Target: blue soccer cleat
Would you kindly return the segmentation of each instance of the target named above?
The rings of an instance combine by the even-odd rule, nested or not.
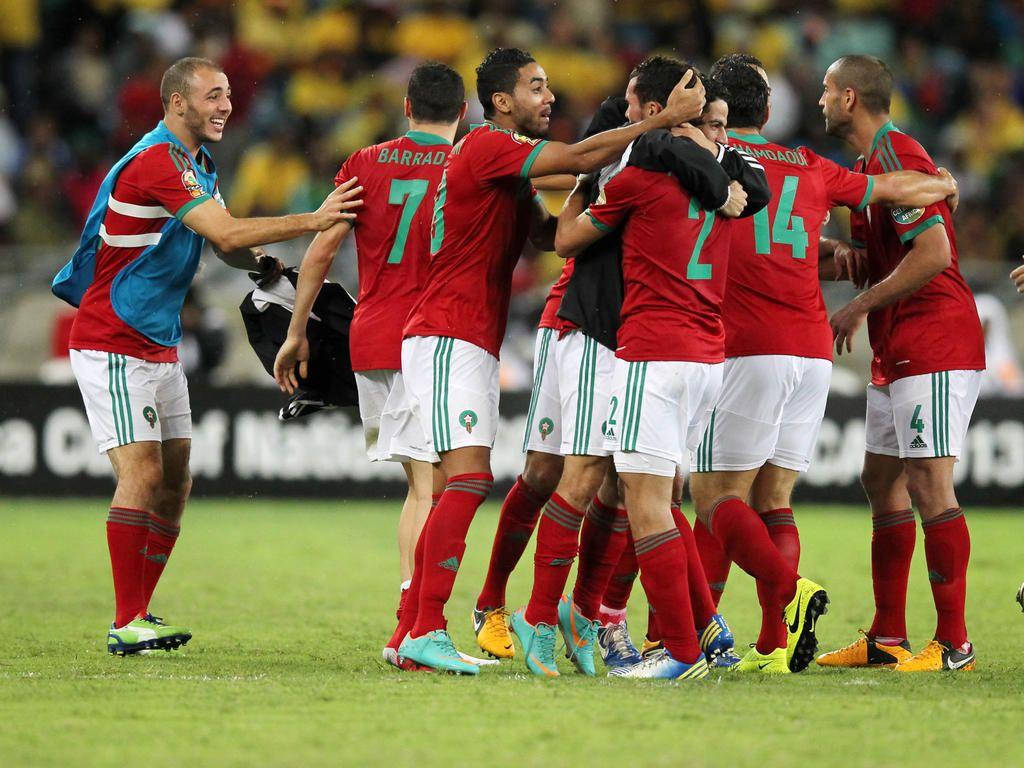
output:
[[[424,666],[443,671],[459,674],[479,675],[479,665],[465,661],[456,649],[447,631],[439,628],[414,639],[408,634],[399,646],[398,656]]]
[[[628,667],[640,662],[643,657],[630,638],[626,621],[605,625],[598,628],[598,644],[605,665],[610,669]]]
[[[729,668],[740,662],[740,658],[734,651],[734,637],[724,618],[721,614],[714,614],[708,624],[702,629],[697,630],[700,646],[707,659],[710,666]]]
[[[576,667],[578,671],[588,676],[595,676],[594,654],[600,622],[589,620],[578,611],[572,598],[562,595],[558,607],[558,625],[566,646],[566,656]]]
[[[630,667],[615,669],[609,672],[609,676],[642,679],[699,680],[709,676],[710,670],[705,656],[701,654],[693,663],[689,664],[677,660],[672,657],[669,651],[667,649],[652,654]]]

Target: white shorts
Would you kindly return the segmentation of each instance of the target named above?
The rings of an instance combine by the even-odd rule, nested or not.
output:
[[[905,377],[881,387],[869,384],[867,388],[866,427],[866,448],[868,452],[902,458],[960,457],[971,416],[977,400],[983,372],[971,370],[955,370]]]
[[[760,467],[767,463],[804,473],[808,468],[825,410],[831,376],[832,364],[830,360],[782,355],[761,355],[729,358],[724,365],[722,390],[703,439],[690,460],[690,472],[743,471]]]
[[[414,416],[419,423],[427,450],[440,453],[463,447],[476,446],[493,447],[498,423],[499,379],[497,358],[481,348],[459,339],[432,336],[406,338],[402,344],[402,370],[405,387]]]
[[[81,391],[90,427],[100,453],[104,453],[114,447],[136,442],[159,441],[192,437],[191,411],[186,379],[180,362],[156,363],[118,354],[98,351],[71,349],[70,354],[71,367]]]
[[[371,461],[383,461],[406,462],[410,460],[436,462],[439,457],[425,446],[418,421],[414,416],[406,394],[403,378],[400,371],[391,369],[380,369],[354,372],[359,399],[359,411],[364,433],[367,454]]]
[[[535,353],[535,378],[524,442],[524,449],[564,455],[608,456],[611,452],[604,447],[605,416],[608,412],[615,361],[613,352],[579,331],[571,331],[561,338],[555,339],[556,332],[550,329],[539,329]]]
[[[605,448],[613,452],[616,469],[620,472],[632,472],[674,477],[677,468],[698,445],[721,389],[723,365],[680,361],[629,362],[617,358],[607,419]]]

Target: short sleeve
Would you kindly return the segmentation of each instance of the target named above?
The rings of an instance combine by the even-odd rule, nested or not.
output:
[[[826,158],[817,156],[825,188],[829,197],[830,206],[845,206],[857,211],[863,211],[869,203],[874,187],[874,179],[869,175],[851,171]]]
[[[334,179],[335,188],[340,186],[354,176],[358,176],[357,168],[360,152],[355,152],[342,164]]]
[[[213,199],[209,193],[204,190],[196,175],[193,159],[183,150],[172,144],[156,145],[138,156],[137,161],[142,164],[137,168],[136,177],[139,191],[160,205],[179,220],[193,208],[207,200]]]
[[[606,183],[595,201],[584,211],[596,228],[606,232],[617,228],[629,214],[635,199],[635,193],[629,180],[630,172],[626,169]]]
[[[483,128],[481,136],[476,140],[481,144],[474,153],[474,162],[478,163],[475,174],[482,180],[498,180],[504,178],[528,178],[534,162],[547,142],[546,140],[529,138],[520,134],[501,130]]]
[[[880,146],[880,159],[884,158],[882,165],[891,171],[904,170],[911,170],[933,175],[938,171],[930,158],[915,146],[916,143],[901,134],[889,133]],[[921,208],[898,207],[892,208],[889,212],[894,229],[901,243],[908,243],[927,229],[937,224],[942,225],[948,208],[944,201]]]

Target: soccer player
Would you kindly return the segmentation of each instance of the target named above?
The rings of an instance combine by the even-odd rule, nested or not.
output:
[[[874,203],[850,221],[855,247],[866,247],[869,287],[831,317],[836,352],[850,351],[853,335],[866,319],[873,353],[872,378],[867,388],[866,449],[862,479],[872,511],[872,573],[876,611],[869,633],[849,646],[818,658],[822,666],[895,666],[896,671],[967,670],[975,666],[975,652],[968,638],[965,620],[966,576],[971,547],[967,523],[954,491],[953,472],[977,398],[985,362],[983,334],[972,294],[960,273],[950,210],[945,201],[926,206],[889,208]],[[888,118],[893,77],[885,63],[871,56],[846,56],[833,63],[825,74],[821,104],[828,133],[842,138],[862,154],[854,169],[871,174],[910,168],[934,175],[936,168],[920,143],[898,130]],[[907,580],[916,537],[912,504],[921,516],[928,573],[938,619],[933,641],[911,656],[905,618]]]
[[[365,209],[357,228],[345,221],[315,236],[302,261],[289,333],[275,360],[275,377],[282,389],[291,393],[297,388],[296,365],[303,376],[310,355],[305,331],[310,311],[341,243],[354,228],[355,232],[359,280],[359,293],[350,331],[350,354],[359,396],[359,407],[369,459],[373,461],[401,461],[409,483],[397,528],[402,583],[399,616],[411,581],[415,545],[432,503],[432,465],[439,457],[424,444],[422,432],[410,412],[400,369],[402,330],[410,310],[422,287],[429,259],[431,205],[459,123],[467,111],[462,76],[443,63],[424,63],[412,71],[404,104],[410,130],[402,137],[361,149],[345,160],[334,181],[339,186],[356,177],[362,180]],[[385,660],[400,665],[395,643],[384,648]]]
[[[746,498],[763,522],[771,542],[792,570],[798,570],[800,546],[789,497],[800,473],[807,470],[825,408],[831,375],[831,332],[820,287],[818,255],[819,232],[831,207],[843,205],[862,211],[869,203],[928,205],[956,192],[952,178],[905,171],[874,176],[853,173],[803,147],[795,150],[767,141],[759,132],[770,116],[769,89],[761,62],[744,54],[721,58],[713,67],[714,78],[730,93],[729,136],[733,144],[759,159],[766,171],[774,201],[750,219],[734,225],[722,312],[726,335],[726,356],[722,390],[703,440],[691,460],[691,491],[697,508],[704,514],[721,503],[755,523],[748,510],[735,511]],[[776,614],[737,669],[768,674],[798,671],[808,664],[814,649],[797,657],[775,643],[784,640]],[[703,523],[697,522],[705,568],[719,598],[731,562]]]
[[[70,335],[71,364],[81,390],[94,440],[110,460],[118,480],[106,526],[115,592],[115,616],[106,640],[109,653],[123,655],[157,648],[174,649],[190,640],[189,629],[165,624],[149,612],[150,599],[175,544],[191,483],[188,468],[191,428],[188,388],[175,349],[181,335],[179,314],[206,239],[229,266],[258,271],[266,280],[280,274],[280,262],[250,247],[327,229],[355,215],[346,211],[358,206],[356,180],[332,192],[316,212],[272,218],[236,219],[225,209],[217,184],[216,168],[204,142],[219,142],[231,111],[229,82],[219,66],[206,59],[184,58],[171,65],[163,75],[159,93],[165,110],[163,120],[116,163],[104,179],[88,217],[77,252],[53,280],[53,293],[79,308]]]
[[[497,424],[497,358],[506,323],[512,270],[528,235],[541,248],[552,248],[555,221],[534,197],[530,177],[594,171],[617,157],[630,142],[648,130],[678,123],[698,115],[704,101],[701,84],[686,88],[690,76],[676,86],[664,113],[637,124],[602,133],[573,145],[544,141],[554,100],[543,69],[530,55],[517,49],[498,49],[489,53],[477,70],[477,89],[487,122],[474,127],[452,150],[436,195],[432,225],[431,258],[426,283],[405,327],[402,349],[402,375],[429,446],[439,454],[447,485],[420,538],[408,605],[417,604],[415,620],[408,629],[405,614],[396,632],[402,639],[399,654],[425,666],[468,674],[478,674],[479,666],[461,660],[448,634],[443,612],[464,552],[466,534],[476,511],[493,485],[489,459]]]
[[[709,675],[707,660],[699,642],[691,604],[687,560],[691,556],[682,524],[672,515],[673,483],[685,452],[696,445],[720,385],[724,340],[719,309],[725,274],[729,227],[668,175],[627,165],[605,184],[598,200],[577,216],[571,207],[560,217],[557,241],[559,253],[571,257],[612,229],[622,227],[622,266],[625,289],[612,390],[606,420],[605,447],[614,452],[615,468],[621,478],[643,586],[657,613],[664,651],[630,667],[611,671],[616,676],[697,680]],[[718,154],[726,150],[708,142]]]

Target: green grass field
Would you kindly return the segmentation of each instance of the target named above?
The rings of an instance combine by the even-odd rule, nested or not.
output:
[[[818,766],[1017,765],[1024,763],[1024,742],[1019,738],[1024,708],[1024,618],[1012,597],[1023,576],[1021,514],[979,511],[970,518],[973,542],[968,621],[980,657],[976,673],[899,677],[887,670],[828,672],[815,668],[783,680],[722,676],[712,682],[686,685],[579,678],[565,662],[562,679],[533,680],[518,661],[487,669],[476,679],[396,672],[380,662],[380,648],[391,630],[398,582],[394,544],[395,507],[389,503],[195,501],[187,513],[185,531],[154,601],[154,612],[192,627],[195,638],[183,651],[122,659],[107,656],[104,644],[112,599],[103,529],[104,501],[0,501],[0,762],[3,766],[148,764],[158,758],[176,765],[561,765]],[[869,521],[862,509],[797,509],[804,549],[803,572],[827,585],[832,608],[819,626],[823,647],[848,643],[870,620]],[[498,505],[491,503],[478,515],[448,613],[455,642],[467,652],[476,650],[467,616],[485,568]],[[722,606],[742,646],[755,638],[758,616],[752,581],[735,569]],[[911,639],[916,648],[929,638],[934,621],[920,542],[909,595]],[[511,585],[511,606],[524,602],[529,587],[533,546]],[[645,609],[639,588],[631,606],[635,636],[640,634]]]

